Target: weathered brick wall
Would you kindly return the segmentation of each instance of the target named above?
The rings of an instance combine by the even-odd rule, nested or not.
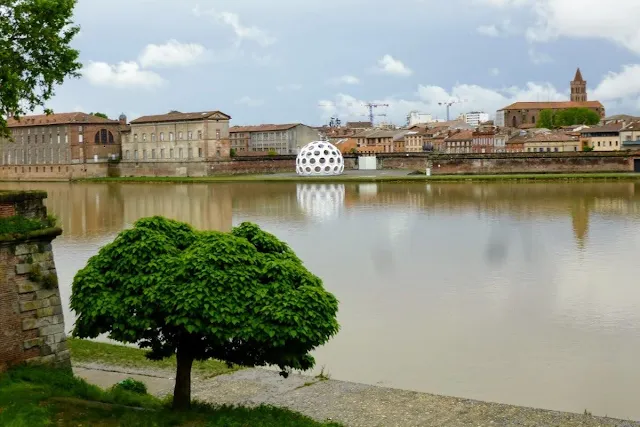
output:
[[[0,180],[5,180],[18,181],[22,180],[27,181],[35,181],[68,180],[82,178],[107,177],[108,173],[109,164],[106,162],[95,163],[91,161],[83,164],[51,165],[32,165],[0,166]]]
[[[19,236],[0,236],[0,372],[10,366],[23,362],[45,363],[57,366],[70,366],[70,356],[66,346],[65,328],[54,260],[52,250],[51,241],[62,232],[58,227]],[[41,219],[46,218],[46,209],[42,203],[47,194],[43,192],[0,192],[0,218],[18,215]]]

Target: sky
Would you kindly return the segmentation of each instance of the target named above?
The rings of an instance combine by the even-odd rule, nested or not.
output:
[[[495,116],[495,111],[515,101],[568,100],[570,83],[578,66],[588,84],[589,100],[601,100],[609,114],[640,114],[640,0],[396,0],[392,2],[349,0],[304,1],[296,0],[78,0],[74,21],[82,28],[74,42],[83,64],[82,78],[65,81],[48,105],[56,112],[77,111],[106,113],[113,118],[124,112],[129,119],[176,110],[185,112],[219,110],[232,116],[232,125],[299,122],[316,126],[326,124],[333,115],[344,121],[368,120],[366,103],[389,104],[376,108],[377,120],[403,125],[409,112],[414,110],[444,119],[447,110],[438,103],[457,102],[450,107],[452,118],[464,112],[481,110]]]

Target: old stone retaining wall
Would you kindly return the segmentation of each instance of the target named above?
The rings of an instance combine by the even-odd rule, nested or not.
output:
[[[21,181],[19,180],[38,181],[67,180],[83,178],[87,178],[104,177],[108,176],[109,165],[106,161],[100,163],[54,164],[47,165],[43,164],[37,165],[9,165],[0,166],[0,180]]]
[[[22,234],[0,235],[0,372],[11,366],[22,362],[37,363],[44,363],[62,367],[70,367],[70,355],[66,346],[65,327],[51,243],[62,231],[56,226]],[[47,212],[42,200],[47,197],[45,192],[0,192],[0,219],[19,215],[30,219],[45,220]]]

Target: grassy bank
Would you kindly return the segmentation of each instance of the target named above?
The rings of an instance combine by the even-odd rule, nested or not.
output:
[[[163,369],[175,372],[176,366],[175,356],[170,358],[159,361],[151,361],[145,357],[146,351],[135,348],[124,346],[108,344],[85,340],[75,339],[68,339],[68,343],[73,363],[96,363],[108,365],[114,367],[119,367],[145,369]],[[229,368],[225,363],[214,360],[209,360],[202,362],[194,362],[193,369],[193,373],[203,378],[207,378],[235,371],[239,368]]]
[[[366,172],[361,175],[346,175],[331,177],[300,177],[292,175],[243,175],[196,177],[129,177],[91,178],[74,180],[74,182],[126,182],[149,183],[222,183],[245,182],[284,182],[307,183],[365,183],[388,182],[484,182],[517,181],[587,181],[610,180],[640,181],[640,174],[634,173],[560,173],[473,175],[464,175],[460,174],[452,175],[375,175],[367,176]]]
[[[319,423],[294,412],[265,406],[253,409],[225,407],[216,407],[195,403],[193,411],[181,413],[172,412],[168,408],[169,401],[164,402],[146,394],[138,394],[118,388],[103,390],[75,377],[69,372],[36,367],[20,367],[0,376],[0,426],[9,427],[28,427],[54,425],[59,426],[135,427],[141,426],[240,427],[246,426],[259,427],[299,427],[338,426],[337,424],[327,424]]]

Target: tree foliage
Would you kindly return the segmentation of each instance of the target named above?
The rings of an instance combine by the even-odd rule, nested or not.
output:
[[[559,110],[546,109],[541,111],[537,124],[537,128],[544,128],[553,129],[565,126],[580,125],[596,125],[600,122],[601,118],[595,111],[582,107],[574,107],[576,108],[571,108]]]
[[[97,112],[93,113],[93,112],[89,114],[98,117],[100,117],[105,119],[109,119],[109,118],[105,113]]]
[[[339,328],[336,318],[338,303],[333,295],[324,290],[321,279],[309,272],[288,245],[251,223],[243,223],[228,233],[194,230],[189,225],[160,217],[138,220],[132,229],[125,230],[111,243],[102,248],[75,277],[72,287],[71,307],[77,314],[74,336],[91,339],[105,333],[118,342],[135,343],[150,350],[148,357],[157,360],[176,354],[178,363],[173,407],[187,408],[190,400],[190,373],[192,361],[212,358],[244,366],[277,365],[285,377],[291,369],[307,370],[313,367],[314,360],[310,352],[336,334]]]
[[[72,40],[80,28],[73,25],[71,18],[77,0],[0,0],[0,136],[9,136],[6,118],[12,115],[18,117],[44,104],[54,94],[54,85],[62,83],[65,77],[72,76],[77,77],[81,65],[78,61],[79,52],[69,47]]]

